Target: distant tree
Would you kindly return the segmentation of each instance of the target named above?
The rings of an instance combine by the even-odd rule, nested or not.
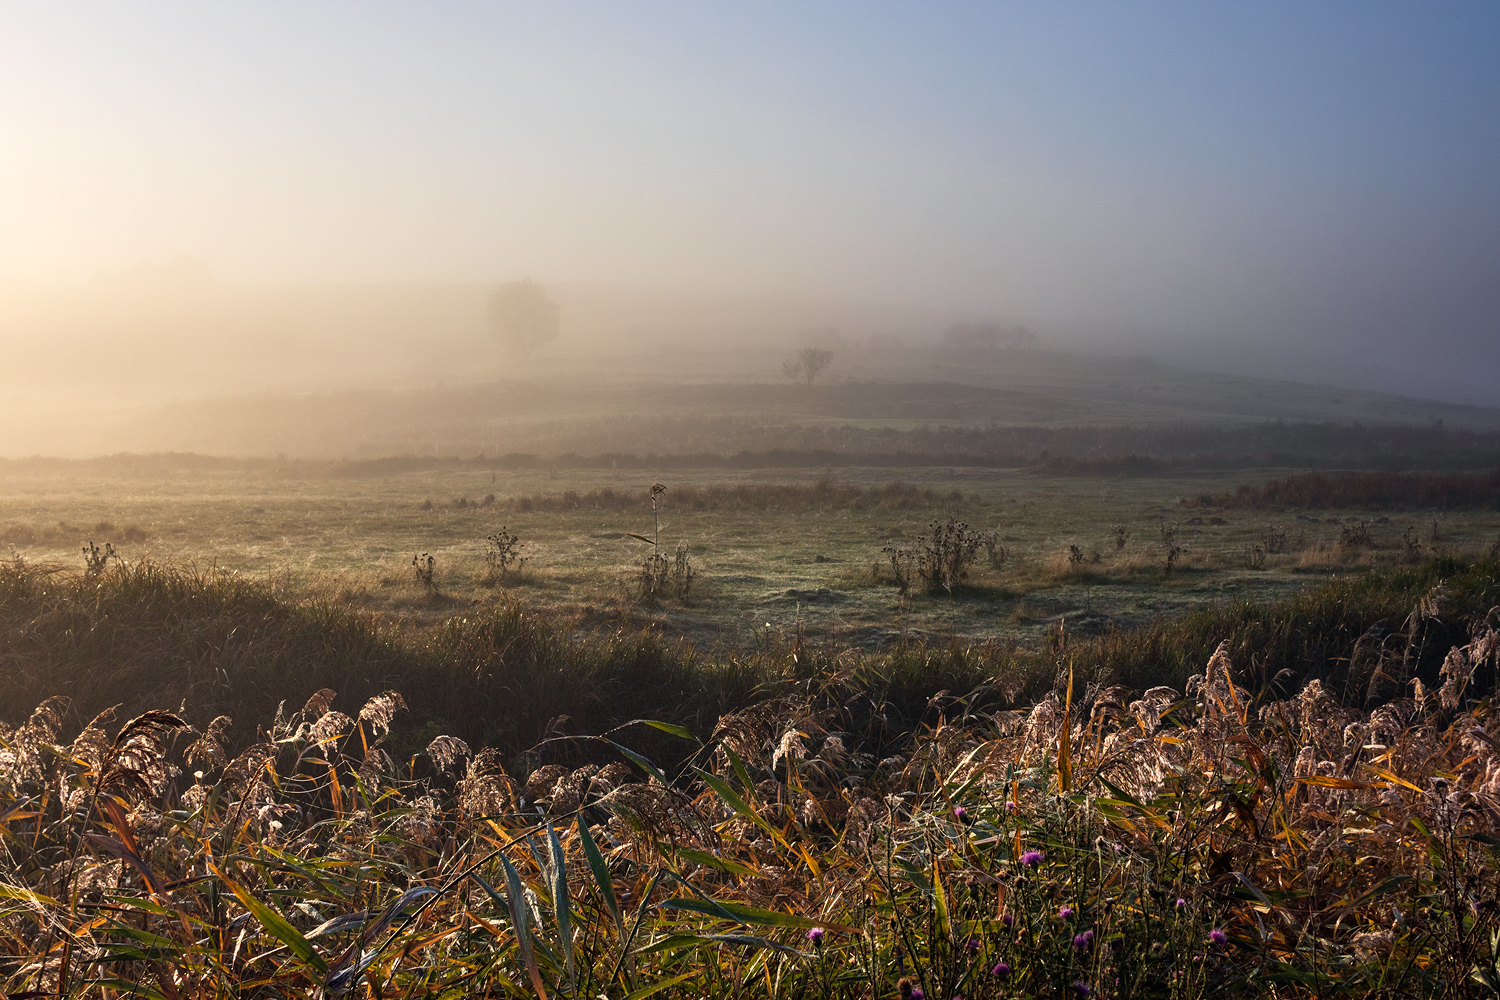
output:
[[[795,358],[787,360],[783,365],[783,373],[793,380],[808,386],[812,385],[819,373],[831,363],[833,356],[832,351],[814,347],[807,347],[800,350]]]
[[[549,298],[541,285],[531,280],[522,280],[499,285],[491,294],[489,300],[489,318],[492,333],[514,354],[524,357],[539,347],[558,337],[560,306]]]

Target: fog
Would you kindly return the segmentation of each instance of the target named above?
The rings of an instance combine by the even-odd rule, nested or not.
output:
[[[776,357],[811,342],[839,345],[831,378],[932,379],[925,355],[874,361],[878,348],[932,348],[953,322],[1033,329],[1038,350],[1081,358],[1148,357],[1163,365],[1491,407],[1500,403],[1500,61],[1500,13],[1491,7],[1337,4],[1208,11],[1192,5],[760,5],[746,10],[685,5],[263,4],[241,9],[170,3],[43,5],[0,4],[0,339],[5,455],[134,445],[116,430],[149,407],[213,396],[405,388],[488,381],[779,380]],[[561,308],[558,340],[522,359],[491,337],[485,303],[497,283],[535,279]]]

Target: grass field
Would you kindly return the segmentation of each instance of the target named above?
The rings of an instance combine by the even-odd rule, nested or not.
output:
[[[587,624],[648,620],[711,647],[754,648],[767,628],[868,649],[899,640],[945,637],[1035,643],[1065,620],[1070,631],[1092,634],[1136,625],[1208,602],[1289,594],[1328,576],[1409,562],[1435,553],[1476,555],[1500,539],[1500,512],[1493,510],[1262,510],[1200,504],[1197,499],[1268,479],[1274,471],[1103,479],[1018,470],[924,468],[901,471],[899,487],[890,469],[794,471],[532,469],[516,471],[445,471],[359,478],[280,473],[273,469],[187,472],[160,478],[94,474],[10,476],[0,484],[0,542],[27,560],[82,568],[81,545],[111,543],[120,558],[231,571],[271,582],[288,594],[323,596],[399,618],[430,621],[498,600],[502,592]],[[908,546],[950,516],[996,535],[998,566],[982,551],[965,582],[951,594],[899,596],[884,548]],[[640,601],[640,563],[652,548],[631,536],[655,533],[648,489],[658,476],[666,488],[658,518],[663,553],[685,546],[695,575],[685,595],[670,587],[656,601]],[[486,560],[487,537],[503,527],[520,539],[523,565],[499,578]],[[419,552],[433,556],[435,595],[419,583],[411,562]],[[1170,575],[1164,573],[1166,530],[1182,550]]]

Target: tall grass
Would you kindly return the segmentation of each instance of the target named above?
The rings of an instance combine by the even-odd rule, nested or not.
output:
[[[982,713],[960,700],[892,746],[876,699],[845,699],[850,673],[812,678],[701,730],[645,721],[574,741],[603,747],[614,762],[513,774],[498,757],[441,735],[407,761],[384,750],[399,697],[386,691],[346,715],[322,691],[299,710],[278,713],[255,745],[231,758],[212,726],[193,734],[173,712],[150,712],[121,725],[99,717],[65,743],[59,703],[47,702],[0,741],[0,805],[7,849],[0,881],[0,969],[9,995],[131,997],[310,996],[864,997],[1469,996],[1500,988],[1499,751],[1489,699],[1474,697],[1478,670],[1493,670],[1500,638],[1487,622],[1448,662],[1441,687],[1367,711],[1341,706],[1317,680],[1286,698],[1243,686],[1244,672],[1220,647],[1181,692],[1158,687],[1133,700],[1117,690],[1082,699],[1074,676],[1026,712]],[[638,750],[645,731],[676,740],[687,752],[680,767],[664,770]]]
[[[1119,683],[1138,690],[1164,683],[1180,687],[1222,642],[1257,687],[1294,689],[1307,679],[1320,678],[1350,704],[1380,699],[1416,679],[1434,686],[1445,656],[1500,599],[1500,565],[1493,558],[1469,565],[1449,558],[1391,571],[1343,577],[1277,603],[1221,602],[1149,626],[1091,637],[1061,636],[1062,647],[957,640],[863,652],[810,642],[795,632],[767,632],[755,650],[702,650],[627,619],[608,629],[583,629],[504,599],[426,626],[403,624],[332,600],[287,600],[271,585],[227,573],[174,568],[146,561],[112,565],[95,577],[12,561],[0,566],[0,721],[18,725],[27,707],[66,693],[73,727],[113,705],[128,716],[161,706],[180,707],[194,723],[225,715],[242,722],[224,738],[236,749],[254,740],[253,720],[272,718],[282,700],[295,705],[325,687],[359,703],[393,687],[407,695],[406,730],[436,727],[476,745],[520,755],[550,733],[598,733],[635,717],[657,717],[705,730],[722,714],[831,676],[859,678],[845,693],[874,692],[896,730],[933,720],[932,694],[974,692],[975,709],[1003,709],[1034,702],[1055,687],[1063,655],[1095,690]]]

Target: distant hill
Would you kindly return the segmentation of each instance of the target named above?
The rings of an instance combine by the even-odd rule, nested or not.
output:
[[[85,455],[159,451],[328,458],[410,454],[736,451],[744,447],[797,448],[800,434],[826,437],[829,427],[910,431],[923,425],[1073,427],[1248,426],[1266,421],[1491,431],[1500,428],[1500,410],[1313,384],[1192,371],[1148,359],[1060,352],[1041,329],[1036,350],[941,347],[944,329],[967,318],[937,310],[887,309],[783,295],[690,295],[582,285],[549,288],[562,306],[563,336],[526,360],[509,357],[488,334],[484,284],[394,285],[221,289],[200,281],[143,290],[119,285],[0,299],[7,363],[0,372],[0,455]],[[814,386],[798,386],[782,376],[782,363],[808,343],[833,351],[833,363]]]

